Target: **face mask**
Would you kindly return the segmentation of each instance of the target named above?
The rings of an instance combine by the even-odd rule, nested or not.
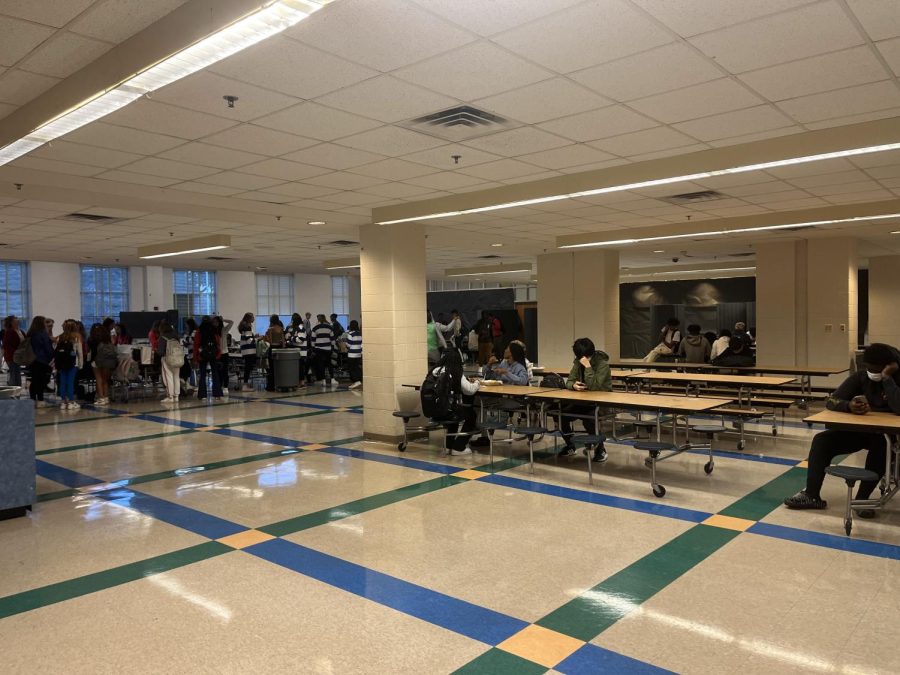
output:
[[[867,371],[867,375],[870,380],[874,382],[881,382],[883,379],[883,374],[879,372],[880,373],[874,373]]]

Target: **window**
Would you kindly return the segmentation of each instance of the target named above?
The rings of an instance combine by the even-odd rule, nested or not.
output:
[[[182,270],[174,270],[173,275],[174,307],[179,311],[179,322],[182,323],[181,329],[183,329],[183,319],[190,317],[200,317],[214,314],[216,310],[216,273],[212,271]]]
[[[349,319],[349,278],[340,276],[332,276],[332,312],[338,315],[337,319],[342,326],[347,327]]]
[[[28,326],[27,320],[29,316],[29,284],[27,262],[8,262],[0,261],[0,320],[11,314],[19,317],[22,330],[27,330]]]
[[[257,293],[256,332],[261,334],[266,332],[269,326],[269,317],[273,314],[277,314],[286,327],[289,323],[294,310],[294,280],[292,275],[266,274],[256,274]]]
[[[80,271],[81,281],[81,320],[89,330],[92,324],[102,322],[107,316],[118,320],[120,312],[129,310],[129,282],[128,269],[124,267],[112,267],[92,265],[81,265]]]

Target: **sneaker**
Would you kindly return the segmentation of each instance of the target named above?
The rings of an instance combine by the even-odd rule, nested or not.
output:
[[[339,385],[339,381],[335,378],[332,378],[331,380],[331,384],[334,385]]]
[[[576,454],[576,449],[574,446],[566,445],[561,449],[557,455],[557,457],[565,457],[572,456]]]
[[[470,447],[466,446],[463,450],[451,450],[450,455],[454,456],[471,455],[473,452]]]
[[[42,401],[38,400],[40,401],[35,401],[35,407],[38,408],[47,408],[52,407],[51,404],[45,401]]]
[[[804,491],[800,491],[794,495],[784,499],[784,505],[791,509],[823,509],[827,508],[827,502],[818,497],[813,497],[809,495]]]
[[[241,391],[246,392],[250,392],[254,391],[254,388],[249,384],[244,384],[242,387]]]
[[[866,519],[872,519],[876,517],[876,511],[873,509],[862,509],[856,511],[856,515],[861,518]]]
[[[354,389],[358,388],[362,386],[362,382],[360,381],[356,381],[349,386],[349,389]]]
[[[71,410],[76,410],[80,409],[81,405],[76,402],[72,401],[73,402],[69,402],[68,407]]]
[[[606,462],[608,458],[607,451],[602,447],[598,447],[594,449],[592,460],[593,462],[602,463]]]
[[[171,397],[168,396],[162,399],[161,398],[161,403],[167,404],[168,403],[174,403],[175,399]]]
[[[322,386],[326,386],[327,382],[325,379],[324,379],[316,381],[318,382],[315,383]]]
[[[60,405],[60,409],[63,410],[67,410],[70,408],[70,404],[66,401],[62,401]]]

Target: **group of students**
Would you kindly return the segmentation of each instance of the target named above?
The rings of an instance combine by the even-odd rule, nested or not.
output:
[[[687,326],[687,335],[682,337],[679,320],[673,317],[667,320],[660,332],[660,342],[644,357],[644,361],[649,363],[654,362],[662,356],[672,356],[688,363],[709,363],[714,366],[733,367],[747,367],[755,365],[755,356],[753,350],[755,340],[744,322],[737,322],[732,330],[722,328],[717,335],[713,332],[701,333],[701,327],[695,323]]]

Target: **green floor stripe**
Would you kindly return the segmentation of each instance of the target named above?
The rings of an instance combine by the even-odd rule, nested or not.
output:
[[[72,419],[62,420],[58,420],[50,422],[46,422],[34,425],[36,428],[54,426],[71,425],[71,424],[112,419],[119,417],[118,415],[99,415],[92,417],[79,417]]]
[[[351,438],[340,439],[332,441],[324,442],[321,444],[331,447],[340,447],[342,446],[360,442],[365,440],[364,436],[349,437]]]
[[[736,531],[702,525],[697,525],[642,558],[536,622],[539,625],[585,641],[591,640],[740,534]]]
[[[36,497],[36,502],[40,503],[74,496],[79,494],[79,489],[75,488],[66,489],[52,492],[38,494]]]
[[[374,495],[333,507],[268,525],[256,529],[275,536],[284,536],[373,510],[461,483],[467,482],[466,479],[446,475],[436,478]]]
[[[122,566],[16,594],[0,598],[0,619],[100,591],[143,578],[182,567],[235,550],[219,542],[211,541],[194,546]]]
[[[219,424],[214,425],[221,428],[228,428],[288,420],[335,413],[335,411],[330,410],[317,410],[317,411],[266,418],[241,421]]]
[[[96,448],[129,443],[139,442],[172,436],[195,433],[196,429],[180,429],[171,431],[155,434],[102,441],[42,450],[35,453],[38,456],[74,451],[83,449]]]
[[[760,520],[781,504],[785,498],[794,494],[805,487],[806,483],[807,470],[803,468],[792,467],[784,473],[748,494],[719,512],[722,515],[753,520]]]
[[[491,649],[454,672],[454,675],[537,675],[547,672],[548,668],[497,648]]]

